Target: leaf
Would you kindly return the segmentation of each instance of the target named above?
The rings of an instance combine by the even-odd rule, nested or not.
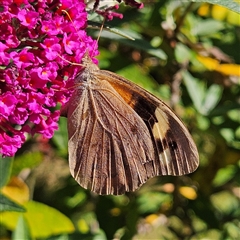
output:
[[[4,194],[14,201],[20,204],[23,204],[29,200],[29,189],[28,187],[23,180],[17,177],[12,177],[10,181],[6,186],[2,188],[2,193]]]
[[[192,29],[192,34],[195,35],[202,36],[211,35],[219,31],[224,29],[225,27],[224,23],[213,19],[209,19],[202,21],[198,21],[194,26]]]
[[[191,50],[185,45],[181,43],[178,43],[176,46],[175,51],[175,55],[177,62],[181,63],[185,63],[189,61],[192,57],[192,55],[193,55]]]
[[[105,24],[104,23],[103,30],[111,32],[120,36],[126,38],[130,40],[135,40],[134,38],[124,32],[120,30]],[[102,25],[102,23],[100,23],[92,21],[88,21],[88,27],[90,28],[97,29],[101,29]]]
[[[69,240],[73,238],[68,238],[70,237],[66,234],[61,234],[63,235],[52,236],[46,239],[47,240]]]
[[[231,128],[223,128],[219,130],[221,131],[220,132],[221,134],[228,143],[231,143],[234,139],[234,130]]]
[[[59,151],[60,154],[64,156],[64,155],[66,156],[68,152],[68,140],[67,123],[67,119],[62,117],[63,118],[60,118],[58,123],[59,125],[58,130],[56,130],[52,139],[54,143],[57,147]]]
[[[67,217],[57,210],[44,204],[34,201],[30,201],[24,205],[27,211],[26,213],[23,213],[23,215],[26,219],[29,225],[29,227],[33,237],[38,238],[45,238],[52,235],[56,235],[66,233],[73,233],[74,229],[73,223]],[[18,219],[20,214],[13,212],[5,212],[1,214],[0,223],[6,226],[9,230],[13,230],[16,228]]]
[[[240,24],[239,14],[228,9],[224,7],[218,5],[214,5],[212,9],[212,10],[211,14],[213,18],[218,20],[222,20],[226,19],[227,22],[234,25],[239,26]]]
[[[228,239],[239,239],[240,234],[240,230],[239,225],[238,226],[239,220],[238,222],[236,221],[232,221],[230,222],[226,222],[228,223],[224,224],[224,229],[228,234],[229,238],[228,236]]]
[[[202,104],[202,112],[206,114],[205,115],[209,114],[211,110],[213,110],[216,106],[217,104],[220,100],[222,96],[223,89],[220,85],[214,84],[212,84],[208,89],[206,92],[205,98]]]
[[[1,193],[0,194],[0,212],[11,211],[22,212],[26,211],[25,208],[15,202],[11,200],[7,197],[5,196]]]
[[[194,188],[185,186],[183,186],[179,188],[179,193],[186,198],[191,200],[195,200],[197,198],[197,194]]]
[[[18,175],[23,169],[28,168],[32,168],[36,166],[41,162],[43,158],[43,154],[41,152],[35,151],[37,152],[28,152],[20,155],[16,157],[15,158],[13,163],[12,174],[10,175],[14,176]]]
[[[213,181],[213,185],[216,187],[222,186],[223,185],[232,179],[235,175],[237,171],[237,170],[236,166],[232,165],[229,165],[224,168],[219,169]]]
[[[215,59],[208,57],[206,57],[199,55],[195,58],[199,59],[197,60],[202,63],[207,69],[212,71],[213,70],[217,69],[218,65],[219,65],[219,61]]]
[[[216,70],[217,71],[222,73],[226,75],[231,75],[229,76],[234,75],[240,77],[240,65],[236,64],[220,64]]]
[[[240,21],[239,14],[235,12],[232,12],[227,15],[227,19],[226,19],[228,23],[232,24],[233,25],[240,26]]]
[[[0,179],[0,188],[7,184],[8,180],[9,181],[11,173],[13,158],[9,158],[9,157],[4,158],[0,157],[0,172],[1,170]]]
[[[160,206],[163,204],[170,204],[170,203],[172,200],[172,195],[166,193],[156,192],[148,192],[138,198],[139,210],[142,213],[146,213],[153,212],[159,210]]]
[[[162,50],[158,48],[154,48],[149,42],[141,38],[141,36],[136,33],[132,32],[128,33],[135,39],[134,41],[126,39],[115,34],[108,32],[103,32],[101,35],[101,37],[106,38],[113,40],[115,40],[126,45],[133,47],[136,49],[139,49],[144,51],[158,58],[163,60],[167,60],[167,57],[166,53]]]
[[[186,87],[194,105],[196,109],[201,113],[202,103],[205,96],[205,85],[200,80],[195,78],[187,71],[183,71],[182,74],[185,84]]]
[[[225,7],[229,9],[238,13],[240,13],[240,5],[238,0],[190,0],[193,2],[206,2],[204,3],[208,2],[208,3],[220,5]]]
[[[209,57],[205,57],[198,55],[197,58],[208,70],[213,71],[217,71],[226,75],[229,75],[240,76],[240,65],[236,64],[219,64],[221,63],[217,60]]]
[[[30,240],[32,239],[31,236],[29,227],[27,222],[23,216],[24,215],[20,215],[18,220],[16,228],[13,232],[13,234],[12,239],[15,240],[23,239],[26,240]]]
[[[220,230],[216,229],[209,229],[211,230],[202,231],[194,235],[193,235],[191,239],[207,239],[211,240],[216,239],[222,239],[222,234]]]
[[[189,94],[193,102],[195,107],[201,114],[206,115],[210,114],[211,111],[215,108],[217,104],[220,100],[222,96],[222,91],[223,91],[222,87],[216,84],[213,84],[207,89],[204,83],[198,79],[194,78],[189,72],[185,71],[182,73],[185,84]]]
[[[210,198],[213,205],[221,214],[225,215],[225,216],[235,212],[239,209],[239,202],[237,198],[238,197],[233,196],[230,192],[226,191],[223,191],[219,192],[212,194]]]
[[[99,229],[99,230],[95,232],[94,236],[91,238],[94,240],[107,240],[106,234],[105,234],[103,230]]]
[[[213,5],[212,8],[211,14],[213,18],[221,21],[225,19],[228,12],[231,12],[232,14],[232,11],[224,7],[217,5]],[[210,5],[208,4],[207,4],[208,6]]]

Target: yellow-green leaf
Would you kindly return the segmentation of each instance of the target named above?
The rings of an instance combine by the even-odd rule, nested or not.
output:
[[[29,226],[30,231],[33,237],[38,238],[44,238],[53,235],[57,235],[65,233],[71,233],[75,230],[73,224],[70,219],[57,210],[44,204],[33,201],[25,203],[24,207],[28,210],[23,215],[27,222]],[[9,230],[13,230],[16,228],[18,219],[20,214],[16,212],[5,212],[1,214],[0,223],[6,226]]]

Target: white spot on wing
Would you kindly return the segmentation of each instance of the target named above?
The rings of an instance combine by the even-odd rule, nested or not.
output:
[[[153,125],[153,129],[152,130],[154,138],[163,140],[162,139],[165,137],[167,130],[168,132],[169,126],[168,119],[166,114],[160,109],[157,108],[155,112],[155,117],[156,117],[158,122],[157,122]]]

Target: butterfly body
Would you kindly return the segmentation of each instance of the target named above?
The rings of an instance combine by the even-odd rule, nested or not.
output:
[[[198,167],[198,154],[197,149],[188,131],[179,118],[161,100],[135,84],[124,78],[114,73],[99,69],[90,59],[86,54],[82,62],[84,67],[75,80],[76,87],[68,103],[61,111],[61,115],[68,117],[69,153],[69,161],[71,174],[81,186],[99,194],[110,194],[119,195],[129,191],[133,191],[138,188],[150,178],[159,175],[181,175],[193,172]]]

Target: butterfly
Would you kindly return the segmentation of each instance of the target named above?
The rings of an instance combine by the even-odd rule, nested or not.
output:
[[[70,172],[77,182],[83,187],[101,195],[119,195],[131,191],[135,191],[150,178],[161,175],[184,175],[195,171],[199,163],[199,158],[197,148],[189,132],[182,122],[168,106],[162,101],[144,89],[128,80],[112,72],[104,70],[100,70],[98,66],[94,64],[87,53],[83,56],[82,65],[83,67],[75,79],[75,88],[73,94],[68,102],[61,110],[61,115],[67,117],[67,123],[69,139],[68,144]]]

